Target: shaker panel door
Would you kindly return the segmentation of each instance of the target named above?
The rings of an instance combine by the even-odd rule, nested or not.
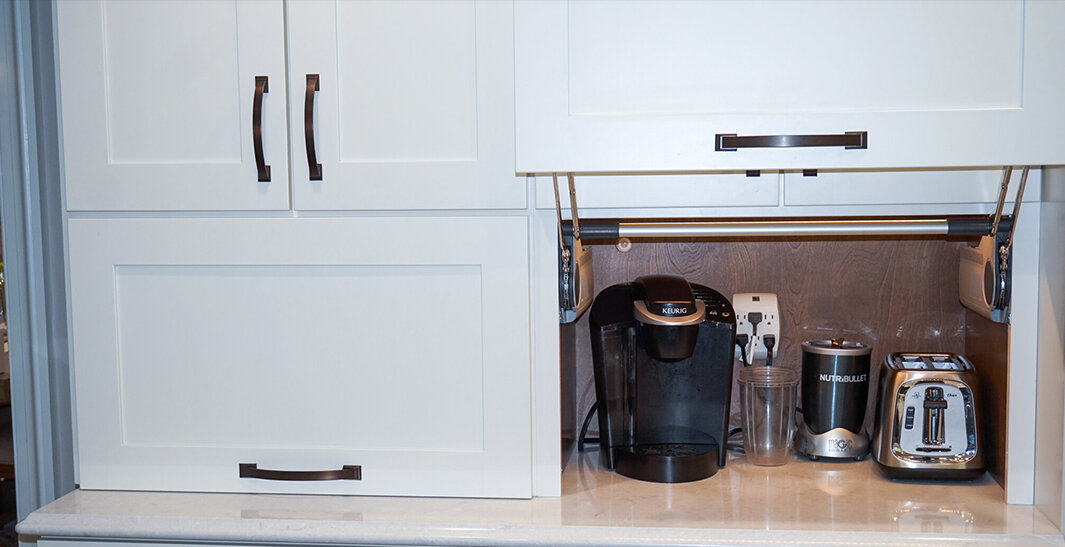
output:
[[[760,169],[940,167],[1065,163],[1065,70],[1065,37],[1058,24],[1065,19],[1065,3],[1036,1],[980,1],[756,2],[744,1],[603,2],[569,1],[519,2],[516,7],[517,172],[625,172]],[[867,131],[867,147],[740,148],[734,151],[716,151],[716,136],[835,135]]]
[[[190,2],[167,0],[140,2],[108,0],[60,0],[57,8],[61,101],[67,207],[71,210],[211,210],[288,209],[288,189],[283,10],[280,0]],[[267,77],[260,106],[263,165],[269,167],[269,181],[259,182],[254,134],[256,83],[257,76]]]
[[[531,496],[530,364],[527,220],[522,217],[352,219],[74,219],[70,221],[70,276],[81,488],[104,489],[496,497]],[[239,464],[256,464],[260,470],[327,471],[360,465],[361,480],[284,481],[240,477]]]
[[[289,62],[290,138],[292,145],[294,208],[303,210],[525,208],[525,180],[514,175],[513,92],[513,10],[511,2],[462,0],[345,2],[332,0],[316,0],[287,3]]]

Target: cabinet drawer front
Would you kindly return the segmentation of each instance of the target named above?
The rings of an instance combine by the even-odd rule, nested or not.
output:
[[[581,209],[700,208],[727,207],[777,206],[779,199],[780,175],[776,172],[762,172],[757,177],[739,173],[675,175],[576,176],[575,183],[578,204]],[[555,208],[552,177],[536,177],[536,208]],[[559,178],[559,198],[563,207],[569,207],[569,196],[565,178]]]
[[[460,0],[436,1],[345,2],[332,0],[290,2],[286,7],[289,56],[293,193],[295,209],[394,209],[525,208],[526,202],[525,180],[514,175],[513,7],[511,2]],[[311,180],[306,142],[307,75],[318,75],[319,90],[311,94],[314,152],[322,169],[321,180]]]
[[[529,306],[526,220],[500,218],[77,220],[70,221],[71,281],[82,487],[87,488],[529,497],[530,493]],[[238,477],[239,463],[256,463],[260,469],[295,471],[337,470],[346,465],[361,465],[361,480],[284,482]],[[385,233],[403,236],[387,244],[375,237]],[[188,249],[186,240],[212,242]]]
[[[789,172],[784,175],[784,204],[790,206],[844,205],[973,204],[997,204],[1002,176],[1002,170],[970,169],[966,170],[906,171],[821,171],[814,177],[805,177],[801,173]],[[1041,190],[1041,169],[1031,170],[1024,195],[1024,201],[1039,201]],[[1020,169],[1014,169],[1007,195],[1007,206],[1015,200],[1021,177]]]
[[[202,3],[169,1],[133,2],[102,0],[70,0],[57,3],[58,42],[67,205],[70,210],[220,210],[288,208],[288,180],[283,9],[280,1],[242,2],[232,0]],[[261,136],[265,164],[270,166],[270,182],[260,182],[254,153],[253,119],[257,76],[267,76],[267,86],[261,100]]]
[[[1052,22],[1065,19],[1065,6],[1056,2],[705,2],[568,2],[519,2],[515,16],[518,172],[573,171],[595,172],[754,169],[930,167],[1060,163],[1065,108],[1059,99],[1065,92],[1065,39]],[[716,135],[834,135],[866,130],[868,148],[752,148],[715,152]]]

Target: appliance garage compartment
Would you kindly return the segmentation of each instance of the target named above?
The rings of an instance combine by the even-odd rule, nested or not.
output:
[[[26,517],[17,531],[43,547],[132,544],[609,544],[941,542],[1065,544],[1061,531],[1065,424],[1065,251],[1058,246],[1065,219],[1065,1],[817,3],[500,1],[364,2],[342,0],[177,2],[55,0],[55,49],[63,162],[63,214],[79,488]],[[836,370],[840,351],[825,353],[819,375],[854,380],[813,397],[868,394],[804,416],[801,397],[793,421],[808,428],[823,416],[844,426],[807,432],[781,466],[757,466],[741,452],[739,370],[747,363],[803,371],[803,342],[862,348],[853,373]],[[956,355],[972,366],[941,385],[906,386],[922,400],[901,405],[901,446],[937,454],[978,436],[972,481],[899,482],[877,469],[889,456],[875,444],[877,428],[894,422],[881,414],[886,359],[892,355]],[[854,437],[848,462],[817,451],[840,428]],[[734,295],[773,295],[754,308]]]

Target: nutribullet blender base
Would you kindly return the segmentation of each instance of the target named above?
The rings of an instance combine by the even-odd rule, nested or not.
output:
[[[796,438],[796,450],[813,460],[824,458],[863,460],[869,453],[869,439],[861,433],[855,433],[845,428],[836,428],[820,434],[813,433],[804,421],[799,420]]]

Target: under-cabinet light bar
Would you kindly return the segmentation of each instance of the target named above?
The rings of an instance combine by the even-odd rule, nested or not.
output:
[[[708,221],[676,223],[657,222],[653,223],[619,222],[618,229],[619,237],[636,238],[709,237],[767,237],[790,236],[876,236],[889,235],[904,236],[927,235],[948,235],[949,226],[946,219],[922,219],[918,220],[850,220],[828,221],[758,221],[736,222]]]
[[[990,219],[986,216],[958,216],[931,218],[858,218],[836,219],[786,219],[764,220],[753,219],[707,220],[670,220],[581,219],[582,238],[587,241],[608,241],[622,238],[641,239],[695,238],[704,239],[800,237],[880,237],[884,236],[979,237],[990,233]],[[563,227],[568,234],[568,226]]]

